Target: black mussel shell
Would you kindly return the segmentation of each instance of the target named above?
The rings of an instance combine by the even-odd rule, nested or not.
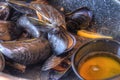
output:
[[[25,15],[20,17],[17,22],[18,24],[19,25],[27,31],[32,37],[37,38],[41,36],[41,32],[48,33],[48,32],[55,33],[56,30],[57,32],[57,28],[59,31],[58,27],[54,28],[50,28],[50,26],[46,26],[48,25],[44,22],[40,21],[39,20],[37,17],[38,16],[29,15],[31,14],[27,14]],[[26,25],[26,23],[27,23],[27,24]]]
[[[50,5],[42,4],[32,3],[31,5],[31,9],[32,7],[36,12],[40,22],[42,22],[46,23],[47,27],[48,25],[50,29],[51,28],[62,27],[66,29],[66,25],[64,16],[57,10],[53,7]]]
[[[8,58],[18,63],[25,65],[29,65],[34,64],[39,62],[43,63],[42,62],[48,58],[51,54],[51,50],[49,42],[44,38],[40,37],[42,38],[38,38],[26,40],[16,41],[12,41],[0,43],[0,52],[6,56]]]
[[[4,2],[0,2],[0,20],[7,20],[7,19],[9,15],[9,11],[10,11],[8,4]]]
[[[85,7],[81,8],[80,8],[72,12],[67,14],[66,16],[67,28],[68,30],[72,32],[76,32],[76,31],[81,29],[85,29],[89,27],[91,23],[93,15],[92,11]]]
[[[52,26],[51,24],[51,26],[47,24],[49,23],[42,21],[37,18],[37,16],[27,15],[26,16],[30,22],[34,25],[34,27],[38,29],[38,31],[46,33],[50,33],[48,32],[53,33],[58,33],[60,29],[56,24],[57,27],[54,27],[54,25]],[[60,25],[60,27],[61,27],[61,26]]]
[[[19,12],[23,13],[24,14],[33,14],[34,16],[35,12],[35,11],[29,7],[29,4],[31,4],[24,1],[20,1],[12,0],[7,0],[7,3],[13,8]]]
[[[10,13],[8,19],[7,18],[8,21],[17,22],[18,19],[23,15],[24,15],[24,14],[18,11],[11,7],[10,8]]]

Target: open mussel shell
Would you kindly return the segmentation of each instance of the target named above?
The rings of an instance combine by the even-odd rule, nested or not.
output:
[[[82,44],[88,41],[88,39],[76,37],[75,35],[76,40],[76,44],[73,49],[66,53],[68,54],[66,55],[59,56],[53,55],[46,60],[44,64],[43,64],[41,69],[42,71],[46,71],[51,69],[57,66],[63,62],[63,60],[67,60],[66,59],[71,57],[72,55],[72,54],[76,53]]]
[[[63,28],[61,26],[60,32],[56,33],[48,33],[48,39],[51,44],[53,51],[56,55],[60,55],[65,53],[66,52],[70,51],[75,45],[76,44],[76,40],[75,37]]]
[[[2,54],[1,52],[0,55],[0,71],[2,71],[4,69],[5,65],[5,60],[3,55]]]
[[[81,8],[80,8],[70,13],[66,14],[66,24],[67,22],[66,26],[67,24],[67,29],[72,32],[76,33],[77,31],[78,30],[83,29],[87,29],[91,24],[91,22],[93,18],[93,12],[89,9],[87,7],[83,7]]]
[[[67,43],[67,47],[63,53],[70,51],[75,45],[76,43],[76,38],[73,36],[75,35],[73,35],[67,31],[63,28],[60,29],[62,29],[64,34],[62,35],[64,35],[66,36],[62,38],[66,38]],[[61,34],[63,33],[59,33]]]
[[[36,28],[38,28],[38,30],[44,32],[48,32],[52,30],[52,28],[50,28],[49,24],[43,21],[38,19],[37,16],[35,16],[27,14],[26,16],[30,22],[34,25],[35,25]]]
[[[76,39],[75,38],[71,33],[67,32],[68,33],[67,37],[68,41],[68,45],[66,50],[65,51],[65,52],[69,51],[74,47],[76,43]]]
[[[30,7],[35,10],[39,19],[39,21],[41,21],[47,23],[47,25],[51,28],[61,27],[62,24],[62,27],[66,29],[66,25],[64,16],[57,10],[51,6],[49,5],[41,4],[37,3],[39,4],[35,3],[32,3]]]
[[[26,14],[26,16],[30,22],[35,26],[33,27],[36,27],[38,31],[46,33],[54,33],[55,34],[59,32],[61,26],[59,27],[55,27],[51,25],[50,24],[43,21],[37,18],[37,16],[33,16],[28,14],[27,16]]]
[[[50,42],[52,49],[53,53],[57,54],[55,55],[59,55],[63,54],[63,52],[67,49],[68,43],[68,41],[66,35],[62,34],[64,33],[58,34],[56,34],[48,33],[48,41]]]
[[[9,16],[9,12],[10,10],[7,3],[3,2],[0,2],[0,20],[7,20],[8,16]]]

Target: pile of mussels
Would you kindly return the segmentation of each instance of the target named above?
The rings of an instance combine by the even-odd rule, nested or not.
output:
[[[92,12],[87,8],[86,7],[78,9],[64,16],[64,15],[59,12],[54,8],[51,6],[47,4],[44,4],[40,2],[34,2],[28,3],[24,1],[6,0],[7,1],[0,2],[0,55],[3,57],[0,57],[3,62],[0,62],[2,65],[0,69],[1,71],[3,70],[4,62],[4,57],[17,63],[19,63],[27,66],[28,65],[36,64],[36,63],[45,61],[47,59],[53,54],[57,56],[62,55],[69,51],[74,47],[76,43],[76,39],[75,38],[69,31],[74,32],[79,29],[84,28],[86,29],[89,26],[92,19]]]

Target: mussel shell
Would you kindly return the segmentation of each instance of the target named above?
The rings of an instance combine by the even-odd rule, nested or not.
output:
[[[32,22],[31,22],[29,18],[25,15],[25,16],[20,17],[20,20],[19,18],[17,23],[22,27],[31,35],[36,38],[40,37],[40,32],[38,28],[37,24],[35,24]]]
[[[10,8],[10,13],[8,19],[7,18],[8,21],[17,22],[17,20],[24,14],[20,12],[11,7]]]
[[[75,36],[70,33],[66,31],[66,35],[68,40],[68,46],[66,50],[64,51],[66,52],[71,51],[69,50],[73,49],[74,45],[75,47],[76,42],[76,38],[74,37]]]
[[[65,53],[66,52],[70,51],[75,45],[76,44],[76,40],[74,36],[68,32],[63,28],[64,29],[59,29],[62,31],[58,33],[53,34],[55,33],[48,33],[48,39],[51,44],[53,52],[57,55],[60,55]]]
[[[60,29],[60,27],[61,27],[63,26],[55,27],[51,25],[47,25],[49,24],[43,21],[39,21],[39,19],[35,16],[30,15],[26,15],[26,16],[28,19],[34,26],[36,28],[41,32],[47,33],[51,32],[49,33],[58,33]]]
[[[18,38],[19,36],[20,34],[21,36],[22,30],[22,29],[18,27],[18,26],[13,23],[9,21],[1,21],[0,19],[0,40],[5,40],[5,41],[9,40],[13,40]]]
[[[57,29],[55,28],[50,28],[50,26],[48,26],[46,22],[40,21],[39,20],[37,17],[38,16],[35,16],[27,14],[26,16],[29,21],[34,25],[34,27],[38,28],[39,31],[44,32],[49,32],[54,30],[52,29]]]
[[[10,37],[9,29],[11,26],[10,22],[4,21],[0,21],[0,40],[11,40],[11,35]]]
[[[9,16],[9,12],[10,10],[7,3],[3,2],[0,2],[0,20],[7,20],[8,16]]]
[[[11,0],[7,0],[7,3],[13,8],[19,12],[23,13],[24,14],[35,14],[35,11],[29,7],[29,3],[28,3],[24,1],[19,1]]]
[[[80,8],[70,13],[66,14],[66,24],[67,22],[66,26],[67,24],[67,29],[72,32],[77,32],[77,30],[83,29],[87,29],[91,24],[93,17],[93,12],[89,9],[87,7],[83,7],[81,8]]]
[[[32,15],[27,14],[25,15],[20,17],[17,22],[18,24],[19,25],[27,31],[32,37],[37,38],[41,36],[41,32],[48,33],[49,32],[53,33],[57,33],[59,31],[59,27],[54,28],[46,25],[48,24],[46,23],[38,21],[40,20],[36,17],[38,16],[34,16]],[[27,23],[27,24],[26,25],[26,23]]]
[[[0,52],[0,71],[2,71],[4,69],[5,65],[5,61],[4,57]]]
[[[37,23],[40,23],[38,24],[43,26],[46,25],[43,29],[43,27],[40,27],[40,30],[42,30],[46,31],[46,29],[48,30],[52,30],[53,33],[55,29],[55,31],[58,30],[58,27],[64,27],[66,29],[65,25],[66,27],[64,16],[59,13],[56,9],[49,5],[44,4],[34,3],[29,4],[18,1],[15,1],[11,0],[7,2],[9,3],[9,5],[18,11],[24,14],[27,14],[27,16],[29,19],[30,20],[31,18],[32,22],[34,19],[34,22],[37,21]],[[29,15],[31,15],[35,17],[28,16]],[[36,23],[32,23],[32,24],[36,25]]]
[[[61,34],[54,34],[48,33],[48,39],[51,44],[53,52],[58,55],[62,54],[67,48],[68,42],[67,43],[67,38],[64,36],[59,35]]]
[[[53,7],[49,5],[43,4],[32,3],[30,7],[36,11],[38,17],[40,22],[41,22],[41,21],[46,23],[49,27],[50,28],[62,27],[66,29],[66,25],[64,16],[57,10]]]
[[[14,41],[4,42],[0,44],[0,52],[6,56],[7,57],[16,62],[26,65],[34,64],[39,62],[43,63],[42,62],[47,59],[50,55],[51,50],[50,47],[49,42],[45,39],[41,37],[41,38],[32,39],[20,41]]]
[[[87,16],[91,19],[89,20],[92,20],[93,14],[93,13],[89,8],[85,7],[81,7],[72,12],[66,14],[66,17],[74,20],[78,18],[82,15]]]

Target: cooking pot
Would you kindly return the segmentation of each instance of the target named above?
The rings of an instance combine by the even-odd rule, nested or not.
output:
[[[106,56],[112,57],[119,62],[120,62],[120,42],[114,40],[108,39],[94,39],[96,40],[92,40],[88,42],[81,46],[77,52],[77,53],[74,54],[72,58],[72,68],[76,75],[81,79],[83,79],[79,73],[78,69],[80,64],[81,66],[85,61],[86,60],[93,56],[103,55]],[[98,53],[95,53],[96,52]],[[112,64],[111,65],[112,67]]]

